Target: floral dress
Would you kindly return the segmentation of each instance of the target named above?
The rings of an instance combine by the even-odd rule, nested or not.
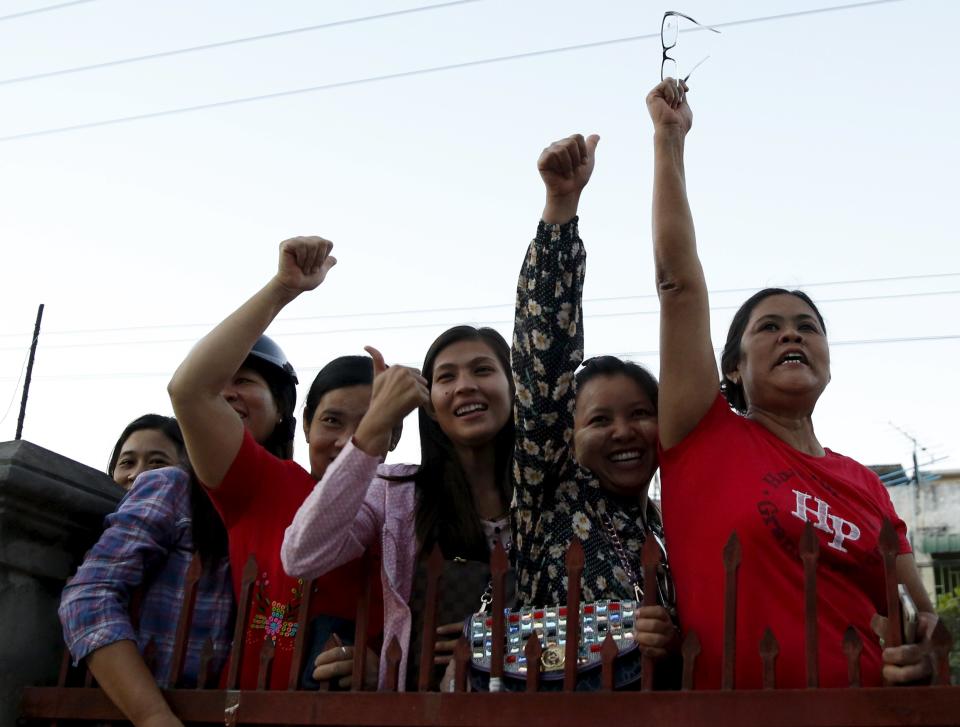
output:
[[[526,606],[565,603],[567,591],[565,557],[567,547],[575,536],[583,543],[586,559],[582,577],[582,597],[587,600],[635,598],[633,585],[605,530],[601,517],[607,514],[643,589],[640,550],[645,539],[644,514],[649,528],[662,540],[662,524],[658,510],[649,500],[646,514],[634,499],[625,499],[603,492],[596,477],[576,463],[571,453],[575,398],[574,375],[583,358],[583,337],[581,305],[586,256],[575,218],[563,225],[539,223],[536,237],[530,244],[518,281],[512,356],[516,393],[515,415],[517,436],[513,467],[515,489],[512,510],[518,604]]]

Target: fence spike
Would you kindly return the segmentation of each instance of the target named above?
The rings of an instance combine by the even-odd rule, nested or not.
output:
[[[648,531],[642,547],[641,554],[643,577],[643,593],[642,606],[646,607],[658,605],[658,574],[661,561],[661,552],[657,540]],[[641,691],[652,691],[654,684],[656,661],[644,651],[641,655]],[[662,604],[665,608],[668,604]]]
[[[683,661],[682,684],[681,688],[685,691],[692,690],[694,686],[694,677],[697,658],[701,652],[701,645],[697,633],[691,630],[687,632],[681,647],[681,653]]]
[[[174,687],[180,683],[182,671],[189,639],[188,638],[197,596],[196,590],[198,582],[202,573],[202,558],[198,552],[194,552],[184,578],[183,598],[176,629],[169,675],[169,684]]]
[[[733,531],[723,551],[723,561],[725,572],[724,617],[722,668],[721,689],[730,690],[735,687],[735,675],[736,655],[735,651],[736,639],[737,593],[737,573],[742,557],[741,545],[737,533]]]
[[[602,691],[613,691],[615,687],[615,660],[619,652],[616,642],[613,638],[612,634],[609,630],[601,646],[602,672],[601,671],[602,680]],[[644,691],[648,690],[644,685]]]
[[[567,571],[567,602],[566,635],[564,662],[564,691],[574,691],[576,686],[580,636],[581,577],[585,562],[585,556],[582,544],[578,538],[574,537],[568,547],[565,559]]]
[[[843,651],[847,658],[848,670],[848,681],[851,688],[861,687],[861,667],[860,662],[863,645],[859,635],[855,628],[851,625],[846,630],[842,642]]]
[[[310,579],[304,582],[302,586],[302,593],[299,606],[294,644],[290,665],[290,672],[288,676],[288,690],[295,690],[299,687],[300,677],[304,670],[306,655],[305,643],[311,605],[313,597],[313,588],[314,580]]]
[[[430,690],[434,669],[434,660],[437,622],[437,612],[440,590],[440,582],[444,565],[444,557],[439,544],[435,544],[427,560],[427,583],[423,614],[423,625],[421,635],[421,644],[418,680],[418,691],[426,691]],[[412,634],[411,639],[416,637]]]
[[[240,596],[238,600],[235,626],[230,655],[226,688],[230,690],[235,690],[239,687],[240,665],[244,649],[245,634],[253,591],[253,586],[256,579],[258,567],[255,557],[251,553],[244,567],[241,578]]]
[[[540,631],[534,631],[527,641],[524,647],[524,654],[527,666],[526,687],[526,692],[537,692],[539,689],[541,669],[542,646],[540,640]]]
[[[268,688],[276,647],[275,642],[271,639],[265,639],[261,647],[256,690],[264,690]]]
[[[884,518],[878,541],[878,548],[883,558],[887,612],[887,632],[884,636],[885,646],[902,646],[902,624],[899,601],[898,588],[899,583],[896,571],[896,559],[899,548],[899,540],[894,527],[889,519]]]
[[[771,628],[768,626],[765,630],[760,642],[759,647],[760,655],[763,666],[763,674],[762,679],[763,689],[775,689],[776,685],[776,661],[779,654],[779,644]]]
[[[942,620],[938,620],[929,640],[933,658],[933,684],[943,686],[949,686],[951,678],[949,657],[953,642],[950,632]]]
[[[212,639],[209,635],[204,641],[200,655],[198,668],[196,689],[202,690],[207,688],[211,679],[211,665],[214,655],[214,648]]]
[[[467,680],[471,657],[471,650],[470,645],[465,636],[461,636],[458,640],[454,650],[455,677],[454,684],[454,692],[466,692],[467,688]]]
[[[816,688],[819,683],[818,656],[817,590],[817,566],[819,555],[819,542],[815,531],[813,522],[807,520],[800,542],[799,550],[804,569],[805,629],[805,647],[807,688]]]
[[[402,650],[395,634],[389,642],[386,652],[386,661],[385,690],[389,692],[395,692],[398,690],[400,665],[402,657]]]
[[[354,645],[354,652],[351,691],[363,691],[366,661],[369,623],[369,609],[371,597],[371,580],[379,574],[376,563],[369,548],[362,557],[360,570],[362,574],[363,582],[360,599],[357,606],[355,626]]]

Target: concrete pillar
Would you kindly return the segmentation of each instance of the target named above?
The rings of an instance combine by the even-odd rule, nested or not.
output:
[[[107,475],[26,441],[0,442],[0,727],[15,727],[22,686],[55,684],[63,651],[62,633],[57,614],[61,590],[66,580],[77,568],[85,553],[102,531],[104,517],[115,508],[122,492]]]

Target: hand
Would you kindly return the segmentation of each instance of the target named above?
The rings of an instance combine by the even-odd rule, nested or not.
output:
[[[357,446],[368,454],[382,456],[386,454],[392,442],[394,430],[408,414],[418,407],[427,404],[430,398],[426,380],[417,369],[401,366],[387,366],[381,353],[374,348],[367,345],[366,350],[373,360],[374,380],[370,406],[360,423],[354,436]]]
[[[459,639],[463,634],[464,623],[460,622],[439,626],[436,630],[438,639],[435,643],[434,648],[434,664],[439,665],[451,665],[453,658],[453,654]]]
[[[586,138],[578,133],[562,140],[555,142],[543,150],[538,160],[537,166],[546,188],[547,202],[543,217],[544,221],[550,223],[564,223],[576,215],[580,194],[592,175],[595,162],[595,150],[599,140],[599,135],[592,135]]]
[[[297,294],[315,289],[323,282],[327,273],[338,261],[330,253],[334,243],[315,236],[290,238],[281,243],[278,269],[276,280],[292,293]]]
[[[682,138],[688,133],[692,125],[692,112],[687,102],[688,86],[682,80],[678,84],[675,80],[668,78],[660,83],[647,95],[646,102],[649,113],[654,124],[655,133],[678,133]]]
[[[933,613],[921,611],[918,615],[917,632],[918,643],[906,644],[896,647],[886,647],[882,649],[883,668],[882,673],[884,680],[891,684],[903,684],[921,682],[929,682],[932,676],[933,667],[929,642],[939,617]],[[871,627],[880,638],[882,644],[888,630],[889,623],[887,618],[875,614],[871,622]]]
[[[643,653],[655,659],[661,658],[667,655],[669,651],[676,649],[679,643],[679,634],[668,613],[664,607],[660,606],[639,607],[635,610],[634,637],[639,647]]]
[[[316,657],[313,678],[318,681],[336,681],[337,686],[342,689],[350,689],[352,685],[352,676],[354,652],[354,647],[341,645],[323,651]],[[378,686],[379,666],[379,656],[368,648],[365,662],[364,689],[374,689]]]

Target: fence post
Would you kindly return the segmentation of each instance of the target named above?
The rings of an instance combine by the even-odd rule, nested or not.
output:
[[[740,543],[735,530],[731,535],[723,551],[723,560],[725,575],[724,623],[721,689],[730,690],[735,686],[737,595],[737,574],[742,556]]]

